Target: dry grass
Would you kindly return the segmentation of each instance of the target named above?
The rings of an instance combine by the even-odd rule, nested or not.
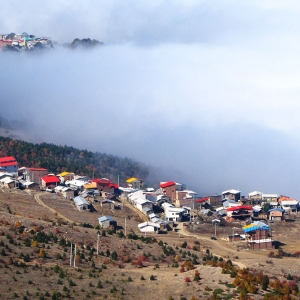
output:
[[[4,232],[5,236],[0,236],[0,240],[11,249],[11,251],[0,245],[0,250],[7,249],[5,256],[1,256],[0,267],[1,276],[0,283],[0,299],[13,299],[17,296],[21,299],[29,293],[28,299],[42,299],[47,291],[51,297],[44,297],[50,300],[55,290],[66,298],[75,299],[118,299],[139,299],[143,294],[143,299],[168,299],[171,295],[175,300],[185,297],[189,300],[194,296],[198,299],[206,299],[211,296],[214,289],[220,288],[225,290],[225,294],[231,294],[234,289],[225,287],[224,283],[232,283],[229,275],[221,274],[220,269],[201,265],[195,265],[200,274],[201,280],[193,283],[194,269],[180,274],[180,268],[172,267],[175,258],[171,255],[162,257],[163,251],[156,241],[148,244],[140,240],[130,240],[112,235],[100,236],[100,245],[99,252],[105,254],[97,256],[95,252],[90,260],[88,247],[97,247],[97,230],[74,225],[69,223],[64,225],[60,218],[37,203],[33,196],[23,192],[18,191],[6,193],[0,192],[0,231]],[[190,250],[195,246],[199,247],[194,237],[183,236],[184,232],[171,232],[167,234],[153,237],[166,243],[175,251],[179,258],[179,266],[183,263],[181,244],[186,241],[191,253],[197,254],[201,263],[202,252],[208,249],[216,255],[236,261],[241,267],[247,266],[262,270],[269,275],[281,276],[285,273],[298,274],[300,267],[300,259],[294,258],[272,259],[272,264],[268,263],[268,251],[237,251],[236,244],[227,243],[219,239],[215,241],[210,240],[211,232],[211,226],[204,233],[200,233],[199,238],[201,251]],[[123,228],[127,217],[127,233],[137,230],[137,221],[140,217],[128,206],[124,206],[122,210],[111,210],[109,206],[103,207],[95,205],[96,212],[78,212],[71,201],[56,197],[52,194],[45,193],[40,197],[44,203],[66,217],[79,223],[87,222],[97,226],[97,219],[102,215],[112,215]],[[300,248],[297,238],[299,225],[297,219],[293,224],[289,223],[274,225],[274,233],[284,243],[283,247],[284,251],[292,251]],[[49,244],[28,247],[24,245],[25,236],[19,234],[15,227],[16,222],[20,222],[29,232],[33,229],[57,236],[58,242],[49,241]],[[78,270],[69,266],[69,247],[60,246],[59,241],[63,238],[76,242],[82,256],[81,261],[77,261]],[[30,256],[30,262],[26,262],[27,268],[17,267],[8,260],[23,262],[21,254]],[[106,256],[108,250],[117,252],[119,258],[115,261]],[[142,267],[136,264],[139,258],[145,254],[150,257],[144,262]],[[39,257],[39,251],[40,247],[45,247],[46,255],[45,259]],[[62,268],[64,275],[60,275],[53,269],[57,264]],[[6,237],[9,232],[16,244],[11,244]],[[70,286],[70,279],[75,282],[76,286]],[[28,237],[32,239],[35,234],[28,233]],[[96,288],[100,279],[102,288]],[[192,279],[190,283],[186,282],[185,277]],[[151,275],[156,276],[156,280],[150,280]],[[58,260],[58,254],[63,258]],[[146,280],[140,280],[142,275]],[[106,270],[103,265],[107,266]]]

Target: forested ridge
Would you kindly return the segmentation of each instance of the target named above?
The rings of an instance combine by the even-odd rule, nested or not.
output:
[[[49,143],[38,143],[36,144],[3,137],[0,136],[0,157],[5,156],[13,156],[17,159],[19,166],[48,168],[49,172],[58,173],[65,171],[73,172],[79,175],[86,175],[91,177],[106,177],[116,182],[118,176],[119,174],[120,182],[124,184],[126,179],[129,177],[140,177],[144,179],[149,175],[149,168],[145,165],[127,158],[123,158],[107,154],[78,149],[68,146],[60,146]]]

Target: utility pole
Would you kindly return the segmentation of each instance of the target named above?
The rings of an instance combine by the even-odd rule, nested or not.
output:
[[[127,236],[126,231],[126,216],[125,219],[125,238]]]
[[[214,224],[215,230],[215,239],[216,237],[216,228],[217,222],[215,220]]]
[[[97,233],[97,255],[99,255],[99,230]]]
[[[72,266],[72,249],[73,251],[72,247],[73,243],[71,242],[70,256],[70,266]]]
[[[194,203],[195,205],[194,198],[194,192],[192,197],[193,201],[193,232],[195,235],[195,210]]]
[[[75,242],[75,247],[74,260],[74,269],[76,266],[76,244]]]

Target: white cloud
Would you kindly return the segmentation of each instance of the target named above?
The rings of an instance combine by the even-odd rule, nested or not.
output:
[[[71,51],[62,48],[40,55],[0,55],[0,85],[2,93],[2,112],[13,117],[19,116],[33,121],[40,136],[45,140],[122,155],[127,155],[166,168],[175,167],[181,171],[175,176],[205,193],[214,193],[229,188],[239,188],[246,192],[259,189],[295,195],[300,192],[294,180],[298,175],[299,131],[300,127],[299,114],[300,78],[298,56],[300,48],[298,40],[299,18],[299,7],[290,7],[283,2],[199,1],[153,1],[145,3],[138,1],[86,1],[82,3],[71,1],[43,1],[31,1],[30,5],[12,0],[0,12],[0,28],[6,32],[19,31],[48,35],[61,41],[70,41],[76,37],[91,37],[103,41],[108,45],[89,52]],[[14,11],[13,17],[7,17],[10,11]],[[288,174],[284,179],[277,175]],[[32,6],[36,13],[32,18]]]

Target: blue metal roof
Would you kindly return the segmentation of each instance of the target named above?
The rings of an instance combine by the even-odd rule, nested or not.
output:
[[[269,210],[268,211],[268,212],[275,211],[285,212],[285,210],[281,208],[274,208]]]

